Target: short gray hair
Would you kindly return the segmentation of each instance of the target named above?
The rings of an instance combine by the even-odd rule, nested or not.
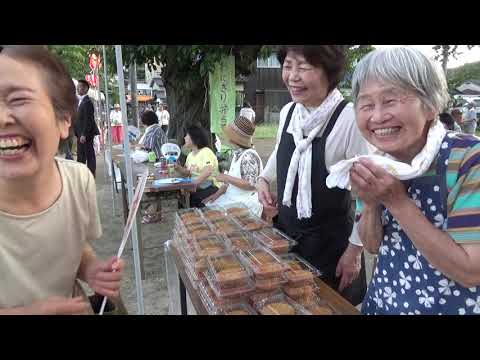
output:
[[[400,47],[377,49],[365,56],[357,65],[352,78],[352,95],[355,104],[362,84],[369,80],[374,80],[383,82],[416,93],[420,100],[426,107],[439,113],[443,112],[450,98],[445,77],[442,71],[429,60],[425,55],[415,48],[404,46]]]

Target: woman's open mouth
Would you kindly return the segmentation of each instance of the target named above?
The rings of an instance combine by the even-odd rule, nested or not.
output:
[[[23,137],[4,137],[0,139],[0,157],[14,157],[22,154],[29,150],[31,146],[31,141]]]
[[[398,127],[390,127],[388,128],[384,128],[372,130],[372,133],[377,137],[381,137],[379,138],[393,136],[397,134],[400,130],[402,128]]]

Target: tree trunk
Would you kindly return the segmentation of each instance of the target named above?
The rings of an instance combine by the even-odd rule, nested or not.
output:
[[[194,84],[194,89],[184,93],[179,87],[175,86],[171,75],[169,78],[164,78],[164,83],[167,94],[167,102],[170,115],[169,138],[175,138],[180,146],[184,144],[184,127],[192,125],[197,125],[203,127],[210,135],[210,127],[209,110],[208,97],[205,103],[206,90],[203,83]]]
[[[129,75],[130,87],[131,99],[132,117],[131,124],[139,128],[138,104],[137,97],[137,84],[136,67],[136,63],[133,63],[129,65]]]
[[[447,76],[447,69],[449,53],[449,49],[450,45],[442,45],[442,66],[445,76],[446,78]]]

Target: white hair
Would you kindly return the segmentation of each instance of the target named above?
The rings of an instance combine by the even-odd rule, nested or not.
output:
[[[436,112],[441,113],[447,105],[450,98],[448,92],[447,83],[443,71],[417,49],[405,46],[398,47],[378,49],[371,52],[364,57],[357,65],[352,78],[352,94],[355,104],[362,85],[369,80],[373,80],[378,81],[398,87],[408,91],[413,91],[427,108]]]

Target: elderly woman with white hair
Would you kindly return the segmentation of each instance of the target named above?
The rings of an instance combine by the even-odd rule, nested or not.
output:
[[[377,156],[365,156],[354,162],[349,174],[352,187],[360,199],[357,204],[356,228],[366,250],[378,255],[378,261],[362,307],[362,312],[368,314],[480,314],[480,139],[470,135],[448,132],[438,120],[438,115],[449,99],[444,75],[418,50],[408,47],[374,50],[357,64],[352,82],[357,124],[364,137],[378,149]],[[386,166],[382,159],[391,162]]]

